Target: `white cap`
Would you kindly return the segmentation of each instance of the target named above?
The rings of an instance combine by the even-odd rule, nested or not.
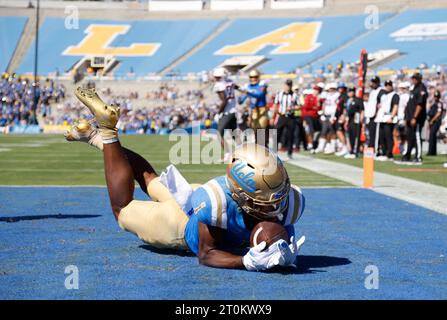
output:
[[[398,86],[398,88],[408,88],[410,87],[410,83],[407,81],[402,81],[404,82],[400,82]]]
[[[219,67],[215,69],[214,68],[213,75],[215,77],[219,77],[219,78],[227,76],[226,75],[226,70],[224,68],[220,67]]]
[[[323,82],[319,82],[318,84],[317,82],[317,86],[321,88],[322,89],[326,88],[325,87],[325,84]]]
[[[334,82],[332,82],[328,84],[327,85],[325,88],[326,90],[333,89],[337,89],[337,84]]]

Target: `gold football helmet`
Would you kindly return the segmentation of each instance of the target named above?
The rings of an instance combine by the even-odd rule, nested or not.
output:
[[[244,143],[234,151],[231,161],[228,165],[226,174],[227,182],[233,198],[246,213],[260,220],[273,220],[279,215],[283,213],[287,207],[288,196],[290,188],[290,181],[287,173],[280,159],[273,153],[263,146],[252,143]]]
[[[255,69],[254,69],[249,72],[249,79],[251,84],[255,84],[259,82],[260,76],[261,76],[259,71]]]

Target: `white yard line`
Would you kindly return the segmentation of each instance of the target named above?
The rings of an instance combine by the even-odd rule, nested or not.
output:
[[[405,201],[447,215],[447,188],[427,183],[383,173],[378,172],[374,172],[374,185],[373,190],[379,193]],[[302,155],[294,155],[294,159],[286,162],[317,173],[333,178],[353,184],[355,186],[361,187],[363,182],[363,169],[349,165]]]

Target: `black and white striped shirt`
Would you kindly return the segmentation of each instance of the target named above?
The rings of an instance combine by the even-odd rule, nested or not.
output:
[[[293,91],[289,92],[282,91],[278,92],[275,98],[275,105],[279,105],[279,109],[278,112],[282,115],[286,115],[288,112],[293,110],[296,105],[298,100],[298,96]]]

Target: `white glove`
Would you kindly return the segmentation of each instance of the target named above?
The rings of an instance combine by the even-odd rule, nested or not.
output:
[[[292,266],[297,267],[294,263],[298,255],[299,250],[302,245],[304,244],[305,240],[305,236],[302,236],[299,240],[295,241],[295,239],[293,235],[290,240],[290,244],[288,247],[287,253],[283,255],[283,259],[280,260],[280,265],[283,266]]]
[[[278,265],[285,263],[286,257],[289,253],[290,249],[287,244],[287,242],[281,239],[271,245],[265,250],[264,250],[267,245],[265,241],[262,242],[250,249],[248,253],[244,256],[242,260],[244,265],[247,270],[251,271],[255,271],[266,270]]]

